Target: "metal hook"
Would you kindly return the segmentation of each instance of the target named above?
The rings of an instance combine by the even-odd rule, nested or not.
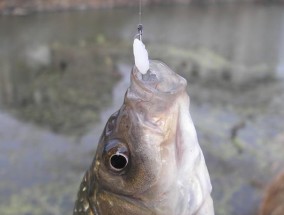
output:
[[[138,28],[138,37],[140,41],[142,41],[143,29],[143,25],[141,24],[139,24],[137,30]]]

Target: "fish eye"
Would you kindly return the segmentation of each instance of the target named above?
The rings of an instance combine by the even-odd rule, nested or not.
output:
[[[117,154],[112,155],[110,158],[109,162],[112,169],[116,171],[120,171],[124,169],[127,165],[128,163],[128,159],[126,155],[119,153],[115,153]]]
[[[129,164],[129,157],[130,155],[127,144],[123,140],[119,139],[111,139],[106,142],[102,156],[103,159],[106,167],[111,171],[114,173],[117,173],[122,174],[125,169]]]

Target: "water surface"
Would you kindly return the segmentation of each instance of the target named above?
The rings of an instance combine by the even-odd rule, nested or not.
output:
[[[73,203],[82,175],[92,160],[98,139],[108,116],[120,106],[129,81],[129,74],[133,60],[131,47],[138,21],[137,11],[133,9],[123,9],[36,14],[20,17],[0,17],[0,101],[0,214],[71,214]],[[277,5],[252,5],[230,5],[178,7],[157,7],[145,8],[143,13],[144,37],[151,58],[160,59],[188,79],[191,99],[191,111],[212,179],[216,214],[248,215],[254,213],[258,206],[264,186],[283,165],[284,99],[283,80],[284,66],[284,7]],[[233,138],[232,131],[239,123],[244,123]]]

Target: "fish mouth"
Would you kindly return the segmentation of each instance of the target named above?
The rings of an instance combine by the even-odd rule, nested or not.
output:
[[[131,107],[138,112],[143,113],[151,118],[155,118],[155,116],[165,113],[186,90],[187,82],[184,78],[174,72],[167,66],[163,63],[159,61],[155,60],[150,60],[150,68],[147,73],[143,76],[139,71],[136,66],[133,67],[131,75],[131,83],[125,97],[125,103]]]
[[[145,75],[141,74],[135,65],[133,69],[131,77],[131,84],[137,88],[136,90],[146,91],[146,92],[158,95],[158,96],[173,95],[177,94],[178,92],[183,91],[186,87],[187,83],[185,79],[174,72],[167,66],[163,63],[159,61],[155,60],[150,60],[150,68],[146,74]]]

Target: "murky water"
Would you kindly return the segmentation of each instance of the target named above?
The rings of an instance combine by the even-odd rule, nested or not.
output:
[[[129,83],[129,74],[132,62],[131,42],[135,34],[138,20],[137,13],[134,9],[117,9],[113,10],[71,12],[32,15],[21,17],[0,17],[0,125],[0,214],[71,214],[73,202],[83,173],[92,160],[97,141],[107,117],[121,105],[124,93]],[[188,79],[191,99],[191,111],[208,165],[214,188],[213,195],[217,214],[248,215],[255,212],[260,200],[263,189],[257,185],[266,183],[283,166],[284,98],[284,44],[284,7],[277,5],[219,5],[207,7],[159,7],[145,8],[143,14],[144,38],[152,58],[161,59]],[[241,124],[240,129],[234,134],[234,128]]]

